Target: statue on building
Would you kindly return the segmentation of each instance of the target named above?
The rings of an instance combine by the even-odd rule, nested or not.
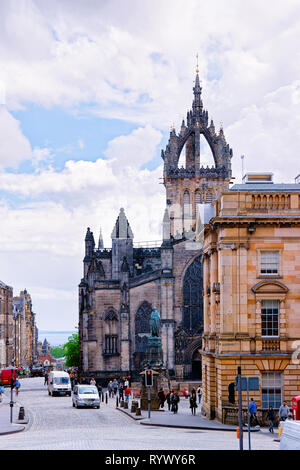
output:
[[[160,317],[159,313],[155,307],[153,307],[152,310],[150,320],[150,324],[151,336],[154,337],[159,337],[160,329]]]

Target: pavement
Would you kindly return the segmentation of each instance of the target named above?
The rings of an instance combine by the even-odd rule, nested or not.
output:
[[[18,420],[20,406],[23,406],[19,402],[15,402],[13,408],[13,423],[10,422],[10,404],[9,406],[10,400],[10,390],[5,388],[5,393],[2,397],[2,401],[0,404],[0,435],[3,435],[17,433],[23,431],[25,428],[24,424],[28,423],[27,419],[22,420]]]
[[[131,405],[126,409],[119,407],[118,409],[132,418],[136,420],[140,420],[142,425],[180,428],[209,430],[216,431],[227,431],[236,432],[238,426],[225,425],[216,420],[210,420],[201,415],[201,409],[198,405],[196,415],[192,415],[189,406],[189,400],[182,399],[179,404],[179,409],[177,415],[170,411],[169,412],[166,403],[164,411],[151,411],[150,420],[148,417],[148,411],[141,411],[141,416],[136,416],[135,413],[131,413],[130,410]],[[256,432],[260,431],[260,428],[251,428],[251,432]],[[247,432],[247,427],[244,427],[244,431]]]

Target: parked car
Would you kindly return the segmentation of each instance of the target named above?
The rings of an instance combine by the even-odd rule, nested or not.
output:
[[[31,377],[43,377],[44,373],[44,369],[43,365],[33,365],[31,368]]]
[[[52,396],[57,395],[66,395],[71,396],[71,383],[70,378],[68,373],[63,371],[51,371],[48,376],[48,394]]]
[[[100,399],[98,391],[96,386],[92,385],[79,384],[74,386],[72,398],[72,405],[77,408],[84,407],[94,407],[98,409],[100,408]]]

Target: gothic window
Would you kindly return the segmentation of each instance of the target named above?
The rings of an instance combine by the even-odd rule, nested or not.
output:
[[[188,191],[187,190],[184,192],[183,201],[184,216],[190,216],[190,195]]]
[[[189,330],[197,330],[203,326],[203,299],[202,295],[203,285],[203,279],[201,257],[199,256],[194,260],[185,273],[183,285],[183,326]]]
[[[137,311],[135,317],[135,368],[139,369],[143,360],[144,360],[148,341],[148,337],[150,334],[150,319],[152,307],[151,304],[145,301],[141,305]]]
[[[196,190],[195,195],[195,209],[194,211],[196,217],[197,214],[197,205],[200,204],[201,204],[201,192],[198,190]]]
[[[119,322],[118,315],[115,309],[111,308],[106,311],[104,316],[104,320],[103,329],[104,329],[103,354],[108,355],[115,355],[119,353],[118,340],[119,336],[118,334],[119,326]]]

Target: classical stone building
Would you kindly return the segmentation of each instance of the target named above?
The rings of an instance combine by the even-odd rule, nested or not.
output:
[[[19,296],[13,298],[14,324],[14,353],[16,361],[16,365],[21,366],[27,365],[28,366],[32,365],[37,355],[37,340],[36,315],[32,310],[32,303],[30,294],[26,290],[21,291]]]
[[[300,238],[300,184],[274,184],[271,174],[248,174],[243,184],[236,184],[230,190],[223,192],[215,203],[215,216],[206,227],[203,251],[204,287],[204,326],[202,356],[203,368],[203,412],[209,417],[229,422],[237,419],[237,392],[233,388],[239,365],[244,376],[254,376],[259,378],[259,391],[251,392],[260,410],[266,410],[271,404],[276,410],[285,399],[291,407],[291,398],[300,394],[299,346],[300,342]],[[243,392],[243,407],[247,409],[246,392]],[[229,403],[229,394],[230,389],[233,394]]]
[[[161,317],[161,332],[164,360],[171,376],[179,380],[201,378],[201,336],[203,329],[202,269],[201,252],[195,238],[198,204],[209,203],[216,199],[220,193],[228,188],[231,177],[231,162],[232,152],[225,140],[223,128],[217,134],[212,120],[209,124],[207,111],[203,109],[200,81],[197,70],[192,107],[178,134],[172,129],[167,147],[162,153],[164,164],[164,183],[166,190],[166,206],[163,221],[163,241],[161,245],[151,248],[134,246],[132,229],[122,208],[112,233],[112,248],[104,248],[101,236],[97,248],[93,234],[88,227],[85,239],[84,273],[79,288],[79,317],[80,369],[83,377],[94,376],[100,379],[129,375],[137,377],[142,367],[148,338],[150,332],[149,321],[152,305],[159,310]],[[210,168],[201,166],[200,136],[206,139],[214,160],[214,166]],[[185,149],[185,167],[179,167],[178,162]]]
[[[0,281],[0,369],[12,365],[12,361],[14,357],[13,332],[13,311],[12,304],[13,292],[13,288]]]

